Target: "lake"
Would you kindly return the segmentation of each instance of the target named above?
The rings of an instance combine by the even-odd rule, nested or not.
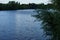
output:
[[[34,14],[36,14],[36,12],[33,12],[36,10],[31,10],[27,9],[29,10],[20,10],[6,11],[0,11],[0,40],[45,40],[47,39],[43,36],[44,32],[42,28],[41,30],[42,24],[41,26],[41,22],[35,21],[37,19],[31,15]]]

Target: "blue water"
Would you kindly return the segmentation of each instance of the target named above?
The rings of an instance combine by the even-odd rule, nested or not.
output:
[[[42,28],[41,30],[42,25],[41,27],[41,22],[35,21],[37,19],[35,18],[31,15],[37,13],[33,11],[35,10],[15,10],[13,11],[0,11],[0,40],[45,40],[44,36],[43,38],[43,33],[44,33]]]

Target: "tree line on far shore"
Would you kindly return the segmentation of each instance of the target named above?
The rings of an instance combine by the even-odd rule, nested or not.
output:
[[[5,4],[1,3],[0,4],[0,10],[13,10],[26,9],[52,9],[53,8],[53,4],[49,4],[45,5],[44,3],[38,4],[33,3],[25,4],[21,4],[18,2],[13,1],[9,1],[9,2]]]

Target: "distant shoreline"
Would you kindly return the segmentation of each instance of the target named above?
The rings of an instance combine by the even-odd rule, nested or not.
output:
[[[53,8],[53,4],[49,4],[45,5],[44,3],[40,4],[36,4],[32,3],[28,4],[21,4],[17,2],[13,1],[10,1],[6,4],[0,3],[0,11],[3,10],[19,10],[23,9],[21,10],[28,9],[49,9]]]
[[[17,10],[36,10],[34,9],[14,9]],[[15,11],[13,10],[0,10],[1,11]]]
[[[20,10],[36,10],[34,9],[17,9]],[[16,10],[0,10],[1,11],[18,11]]]

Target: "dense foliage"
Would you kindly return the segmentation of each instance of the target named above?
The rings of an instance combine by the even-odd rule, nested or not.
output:
[[[54,5],[55,9],[60,10],[60,0],[51,0]]]
[[[51,10],[53,11],[47,10],[38,10],[38,12],[37,10],[38,14],[33,16],[35,17],[39,20],[37,21],[42,21],[42,23],[43,27],[42,27],[46,33],[46,35],[50,36],[51,38],[47,40],[60,40],[60,12],[58,12],[54,10],[55,11]],[[40,13],[40,11],[41,11],[41,12]]]
[[[53,5],[51,4],[44,5],[43,3],[39,4],[32,3],[26,4],[20,4],[19,2],[11,1],[10,1],[6,4],[0,3],[0,10],[12,10],[25,9],[49,9],[53,8]]]
[[[47,40],[60,40],[60,1],[58,0],[52,0],[52,4],[54,5],[51,11],[51,9],[49,10],[37,10],[37,13],[39,14],[33,16],[35,17],[39,20],[42,21],[43,28],[47,35],[48,36],[52,37],[51,38]],[[53,9],[54,9],[54,10],[53,11]]]

